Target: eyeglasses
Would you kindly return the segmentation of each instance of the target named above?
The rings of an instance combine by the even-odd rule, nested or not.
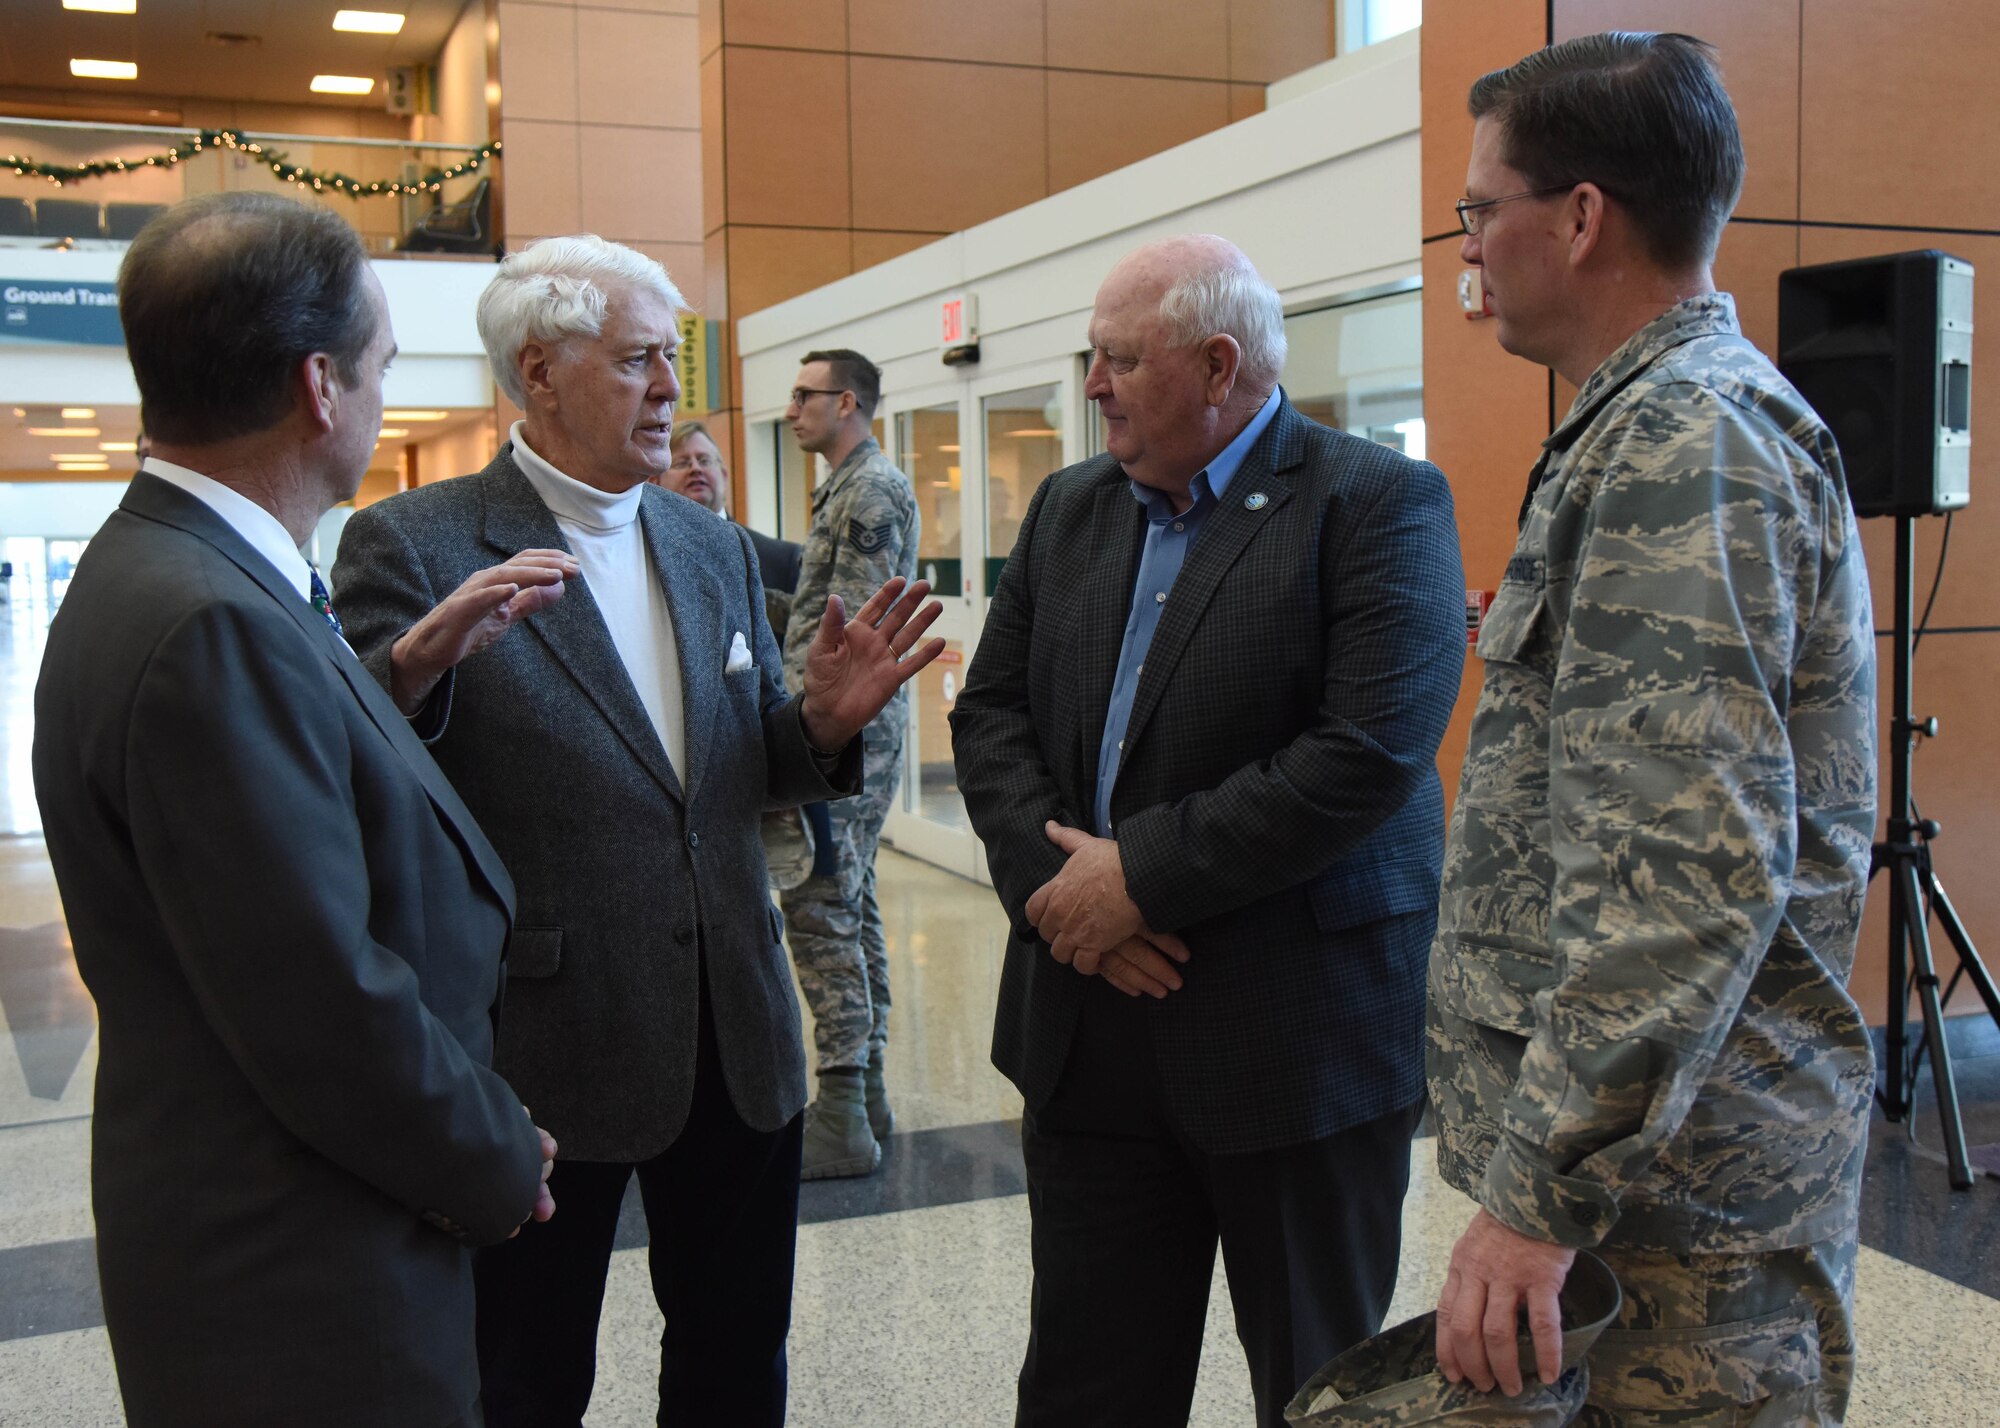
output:
[[[1483,212],[1494,206],[1522,199],[1540,197],[1566,192],[1578,186],[1583,180],[1478,201],[1461,198],[1456,202],[1455,209],[1465,235],[1476,237],[1483,222]]]
[[[722,466],[719,456],[708,452],[692,453],[685,450],[673,457],[670,469],[687,470],[698,468],[709,470],[720,470]]]
[[[812,395],[842,395],[847,389],[816,389],[800,387],[796,387],[790,391],[789,406],[803,407]]]

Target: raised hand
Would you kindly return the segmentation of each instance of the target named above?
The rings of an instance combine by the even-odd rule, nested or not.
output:
[[[465,658],[490,646],[519,620],[551,606],[564,594],[564,581],[579,574],[576,558],[562,550],[528,549],[501,564],[474,573],[396,641],[391,650],[391,697],[404,715],[415,715],[443,675]]]
[[[931,589],[927,581],[908,582],[898,576],[888,581],[848,620],[839,596],[830,596],[806,658],[801,715],[810,744],[823,750],[840,750],[876,716],[900,687],[944,650],[945,640],[936,637],[919,645],[918,641],[943,610],[937,601],[924,602]]]

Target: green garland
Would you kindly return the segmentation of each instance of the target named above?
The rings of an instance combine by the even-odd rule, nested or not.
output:
[[[95,160],[76,166],[44,163],[17,155],[0,156],[0,167],[10,167],[15,175],[45,178],[58,187],[84,180],[150,168],[170,168],[213,147],[253,155],[280,179],[317,192],[332,190],[356,199],[369,196],[438,193],[444,183],[479,169],[487,159],[501,153],[501,143],[495,140],[472,151],[469,158],[447,168],[434,168],[417,181],[363,181],[341,173],[318,171],[289,163],[284,153],[268,149],[231,130],[202,130],[193,138],[160,154],[138,159]]]

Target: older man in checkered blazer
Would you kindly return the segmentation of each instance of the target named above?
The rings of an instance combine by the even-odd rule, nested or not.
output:
[[[1410,1141],[1422,1110],[1422,1004],[1445,830],[1435,754],[1460,685],[1463,580],[1450,494],[1438,469],[1305,419],[1277,387],[1286,348],[1278,294],[1221,238],[1184,236],[1138,250],[1116,265],[1097,295],[1085,392],[1103,411],[1109,452],[1054,475],[1040,487],[1008,560],[952,723],[959,781],[1012,928],[1002,980],[993,1060],[1023,1091],[1036,1286],[1017,1424],[1185,1424],[1219,1240],[1263,1423],[1274,1426],[1299,1383],[1325,1360],[1377,1330],[1394,1288]]]

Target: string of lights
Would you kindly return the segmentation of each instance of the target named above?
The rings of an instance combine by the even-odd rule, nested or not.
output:
[[[362,180],[342,173],[321,171],[290,163],[285,154],[248,139],[237,130],[204,130],[159,154],[138,158],[93,160],[75,165],[45,163],[19,155],[0,156],[0,168],[10,169],[15,175],[47,179],[58,188],[85,180],[153,168],[170,168],[213,149],[247,154],[263,164],[279,179],[316,192],[337,192],[356,199],[372,196],[438,193],[445,183],[481,168],[487,159],[500,155],[502,144],[495,140],[470,151],[467,158],[447,167],[433,168],[417,180]]]

